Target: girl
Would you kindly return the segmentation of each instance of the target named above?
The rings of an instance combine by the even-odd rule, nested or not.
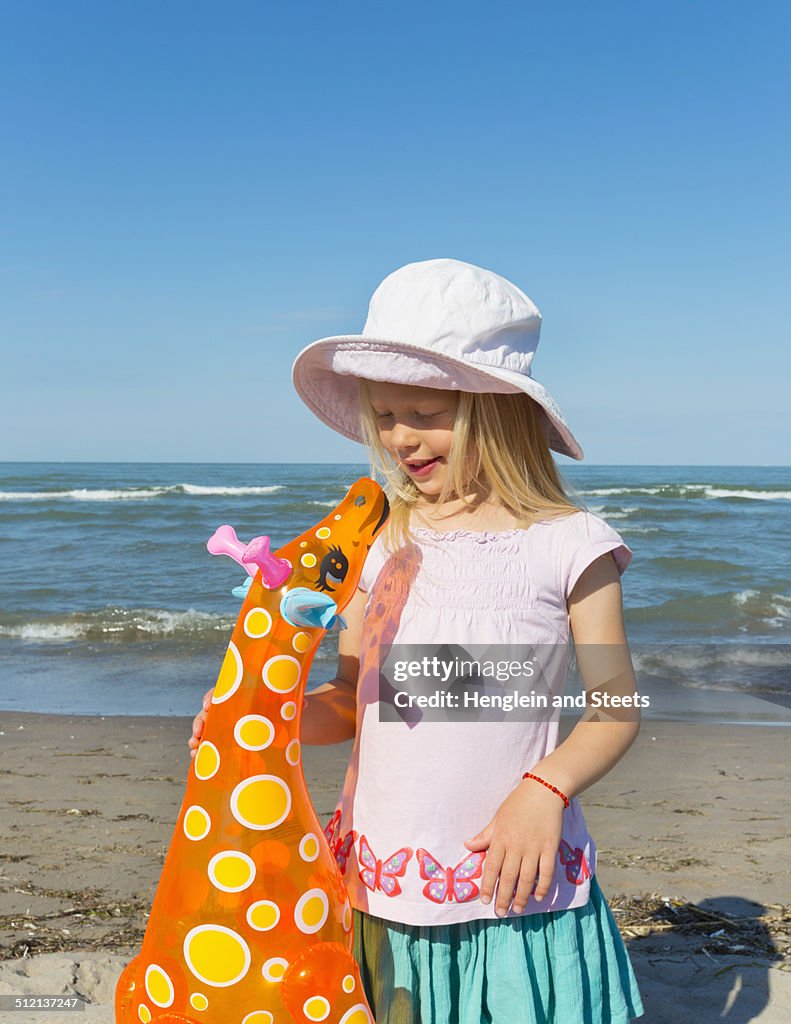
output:
[[[636,696],[622,615],[619,577],[632,557],[621,537],[599,518],[571,503],[549,449],[582,459],[581,449],[549,394],[530,374],[542,316],[527,296],[499,275],[456,260],[440,259],[406,265],[386,278],[373,295],[363,335],[323,338],[304,349],[294,362],[294,383],[302,399],[328,426],[369,446],[372,474],[382,473],[391,507],[389,522],[370,549],[357,594],[343,613],[349,627],[340,634],[337,678],[307,695],[302,724],[303,742],[320,744],[355,739],[343,791],[327,830],[355,907],[355,954],[378,1024],[621,1024],[644,1013],[626,948],[595,876],[596,852],[577,797],[619,762],[636,737],[640,722],[587,713],[559,746],[557,714],[441,719],[412,706],[402,711],[380,691],[380,665],[390,644],[433,645],[520,645],[561,655],[562,691],[571,631],[587,692],[616,685],[622,699]],[[195,754],[206,712],[197,715],[190,745]]]

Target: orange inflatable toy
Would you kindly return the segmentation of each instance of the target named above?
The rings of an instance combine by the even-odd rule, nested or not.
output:
[[[342,877],[311,804],[302,772],[299,740],[303,694],[314,652],[356,590],[367,552],[390,512],[385,494],[372,479],[357,480],[339,506],[317,525],[272,555],[265,536],[244,546],[226,526],[210,541],[209,550],[233,555],[253,575],[218,678],[200,744],[189,771],[185,796],[169,848],[139,955],[123,970],[115,992],[116,1024],[279,1024],[294,1021],[304,1024],[373,1024],[352,950],[352,911]]]

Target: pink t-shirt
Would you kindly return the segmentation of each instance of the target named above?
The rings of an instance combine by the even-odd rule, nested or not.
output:
[[[382,534],[371,547],[359,586],[369,594],[362,630],[355,741],[340,800],[326,831],[342,869],[353,907],[385,919],[416,925],[426,925],[495,918],[494,900],[485,906],[479,899],[481,856],[472,856],[463,843],[484,828],[527,771],[558,745],[558,715],[531,720],[468,721],[380,720],[380,646],[390,644],[558,644],[562,663],[561,688],[565,685],[569,642],[568,596],[587,565],[610,550],[622,574],[633,556],[618,533],[594,514],[581,510],[566,516],[503,532],[436,531],[413,527],[414,544],[391,557]],[[596,868],[596,847],[586,825],[578,799],[572,798],[563,818],[562,837],[550,892],[539,904],[529,898],[524,914],[584,906],[589,897],[590,877]]]

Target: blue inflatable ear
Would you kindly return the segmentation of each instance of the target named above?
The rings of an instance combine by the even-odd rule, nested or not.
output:
[[[346,629],[345,621],[337,613],[337,606],[333,599],[326,594],[317,592],[305,587],[294,587],[281,600],[280,611],[283,618],[292,625],[313,628],[331,629],[335,626]]]
[[[232,595],[243,600],[246,598],[252,583],[252,577],[248,576],[245,581],[245,583],[238,587],[233,588],[231,592]]]

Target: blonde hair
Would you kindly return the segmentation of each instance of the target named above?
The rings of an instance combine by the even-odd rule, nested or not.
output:
[[[526,527],[535,521],[578,511],[583,505],[572,502],[570,495],[577,496],[573,488],[562,479],[551,453],[544,432],[544,413],[528,394],[471,393],[461,391],[459,395],[445,485],[437,500],[441,503],[465,494],[471,484],[479,486],[491,499],[510,510],[517,518],[517,526]],[[365,379],[359,378],[359,390],[362,434],[368,449],[371,476],[382,484],[390,503],[390,515],[384,533],[394,550],[404,546],[412,539],[409,527],[412,512],[421,496],[417,485],[382,446]]]

